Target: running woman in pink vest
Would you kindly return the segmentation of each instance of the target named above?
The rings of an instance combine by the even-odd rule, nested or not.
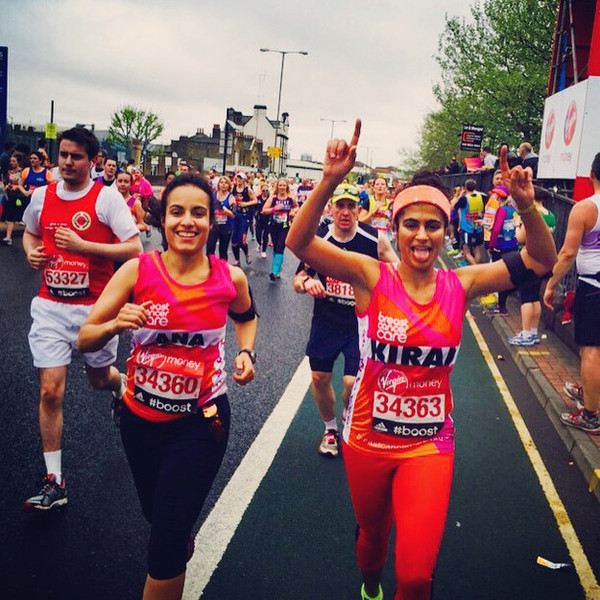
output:
[[[219,469],[227,444],[230,416],[226,384],[225,335],[227,315],[233,319],[240,350],[235,359],[234,381],[243,386],[254,378],[256,318],[246,277],[242,270],[204,252],[213,216],[212,187],[204,178],[186,173],[174,179],[165,189],[162,200],[162,219],[169,248],[164,252],[152,251],[126,263],[109,282],[79,334],[78,345],[82,351],[92,351],[104,345],[124,331],[132,330],[131,355],[127,362],[126,388],[120,415],[120,432],[144,515],[152,527],[148,549],[148,573],[143,599],[180,598],[183,590],[186,562],[193,552],[192,529]]]
[[[342,250],[315,235],[324,205],[354,165],[361,124],[357,121],[352,141],[333,140],[328,143],[322,177],[292,225],[286,243],[295,254],[319,272],[353,285],[359,327],[360,367],[351,395],[343,436],[343,454],[358,527],[357,558],[363,580],[362,599],[383,599],[380,577],[386,558],[391,525],[396,527],[395,568],[397,585],[395,600],[426,600],[430,598],[433,572],[445,524],[453,470],[454,436],[451,414],[453,398],[449,379],[461,341],[461,326],[466,307],[475,297],[515,287],[535,274],[539,276],[549,271],[557,258],[552,237],[535,207],[531,171],[507,167],[505,147],[501,155],[504,182],[510,189],[525,226],[535,244],[519,253],[508,254],[496,263],[479,264],[448,272],[434,268],[442,247],[450,216],[450,200],[440,189],[424,182],[406,188],[394,199],[392,221],[397,228],[397,244],[401,260],[396,264],[387,264],[362,254]]]
[[[40,387],[39,421],[46,473],[40,492],[27,500],[24,509],[47,511],[67,503],[67,492],[62,470],[63,401],[68,367],[79,329],[87,317],[94,303],[113,274],[114,261],[126,261],[142,251],[137,229],[121,196],[116,189],[91,181],[89,172],[99,148],[98,141],[92,132],[82,128],[73,128],[59,135],[58,163],[62,181],[36,188],[23,217],[26,227],[23,236],[23,245],[30,267],[41,271],[41,289],[31,304],[32,327],[29,333],[29,343],[35,366],[39,369]],[[121,385],[119,373],[112,365],[116,358],[117,339],[84,355],[88,379],[95,389],[107,389],[119,394]]]

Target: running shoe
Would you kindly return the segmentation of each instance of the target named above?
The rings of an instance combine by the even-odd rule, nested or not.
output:
[[[516,346],[532,346],[536,343],[531,335],[527,335],[522,331],[516,335],[512,337],[508,338],[508,344]]]
[[[534,345],[540,344],[542,342],[537,334],[531,334],[531,340],[533,341]]]
[[[252,256],[251,258],[250,253],[246,254],[245,255],[246,264],[248,265],[252,263]]]
[[[111,410],[111,417],[117,428],[120,428],[120,418],[123,406],[123,403],[121,391],[126,387],[127,381],[127,377],[124,373],[120,373],[122,384],[121,390],[118,392],[111,391],[112,398],[110,412]]]
[[[67,496],[65,480],[63,477],[62,483],[59,485],[54,474],[49,474],[44,478],[42,487],[39,493],[29,498],[24,505],[24,510],[49,510],[67,504]]]
[[[0,243],[5,246],[12,246],[13,242],[12,243],[12,239],[5,238],[1,240],[0,239]]]
[[[267,257],[267,256],[266,252],[261,252],[261,259],[266,259]]]
[[[459,252],[459,250],[453,249],[447,251],[448,256],[453,257],[455,257]]]
[[[379,590],[377,596],[373,597],[368,595],[366,592],[363,584],[361,587],[361,600],[383,600],[383,592],[381,586],[380,584],[379,586]]]
[[[600,420],[597,415],[592,415],[586,414],[587,410],[583,409],[570,413],[563,413],[560,415],[561,421],[567,425],[581,430],[590,434],[600,435]]]
[[[487,295],[480,298],[480,303],[486,306],[488,306],[493,305],[497,303],[497,297],[495,293],[491,293]]]
[[[494,307],[486,311],[486,314],[493,315],[503,316],[507,316],[508,315],[508,311],[506,308],[502,309],[498,307]]]
[[[576,403],[578,409],[582,409],[584,406],[584,396],[583,387],[576,384],[572,382],[565,382],[563,388],[564,392]]]
[[[338,451],[339,431],[332,429],[328,429],[330,430],[326,430],[319,447],[318,452],[320,455],[332,458],[336,458],[338,455],[339,449]]]

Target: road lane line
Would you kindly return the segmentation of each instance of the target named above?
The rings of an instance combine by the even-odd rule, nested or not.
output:
[[[600,600],[600,588],[566,510],[564,506],[526,425],[482,335],[471,313],[467,312],[466,317],[484,358],[494,379],[537,476],[557,523],[560,532],[565,542],[578,575],[587,600]]]
[[[310,385],[311,379],[311,372],[307,356],[299,366],[280,399],[212,509],[195,538],[196,551],[187,566],[183,600],[198,600],[220,562],[257,489],[268,470],[289,427]]]

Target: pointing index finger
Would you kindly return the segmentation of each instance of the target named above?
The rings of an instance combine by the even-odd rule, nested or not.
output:
[[[361,129],[361,121],[360,119],[356,119],[354,131],[353,136],[350,143],[350,147],[355,146],[357,146],[360,135]]]

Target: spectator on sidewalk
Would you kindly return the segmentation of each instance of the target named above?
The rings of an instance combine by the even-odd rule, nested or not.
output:
[[[578,277],[574,306],[574,331],[575,343],[580,347],[581,377],[584,394],[584,405],[574,412],[561,414],[561,420],[567,425],[594,434],[600,434],[600,420],[598,416],[600,401],[600,322],[598,316],[600,309],[600,151],[593,160],[590,177],[594,191],[594,195],[575,204],[570,212],[565,239],[544,294],[544,304],[552,310],[555,299],[555,288],[576,261]]]
[[[508,339],[509,344],[519,346],[532,346],[540,343],[538,330],[541,314],[540,292],[542,281],[541,277],[534,282],[519,287],[521,303],[521,331],[516,335]],[[555,215],[544,206],[543,202],[551,198],[548,191],[538,186],[534,186],[535,196],[534,200],[537,209],[553,234],[556,222]],[[526,245],[526,233],[523,225],[520,221],[516,227],[517,242],[522,245]]]
[[[525,168],[529,167],[532,169],[532,173],[534,180],[537,176],[537,173],[539,157],[533,151],[532,145],[528,142],[523,142],[518,149],[518,154],[522,161],[522,167]]]
[[[484,146],[481,153],[481,158],[483,159],[483,163],[481,169],[483,171],[491,170],[495,168],[494,167],[498,158],[497,156],[492,154],[490,146]]]

